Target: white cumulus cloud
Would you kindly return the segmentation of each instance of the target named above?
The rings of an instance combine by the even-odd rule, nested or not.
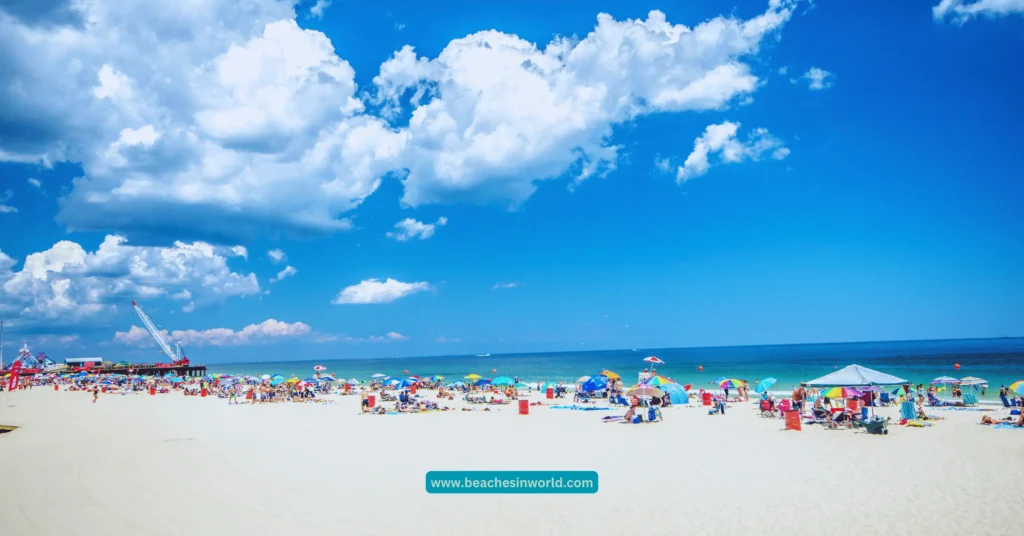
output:
[[[998,18],[1014,14],[1024,14],[1024,0],[943,0],[933,7],[933,17],[937,22],[951,21],[958,24],[962,24],[976,17]]]
[[[27,181],[30,185],[36,188],[41,188],[42,184],[40,180],[35,178],[28,178]]]
[[[329,0],[316,0],[315,4],[310,8],[309,12],[312,17],[318,18],[322,18],[324,11],[333,3]]]
[[[611,142],[613,126],[647,114],[721,109],[755,91],[759,80],[744,59],[757,53],[764,37],[781,27],[790,18],[789,4],[773,0],[766,12],[748,20],[720,16],[691,27],[669,23],[663,13],[653,10],[646,19],[617,20],[601,13],[594,31],[582,39],[557,38],[542,47],[513,35],[489,30],[451,41],[436,58],[417,57],[412,47],[405,47],[383,64],[375,82],[378,99],[395,110],[404,95],[411,94],[412,115],[405,132],[409,135],[402,162],[408,170],[403,201],[409,206],[456,200],[521,202],[533,193],[536,181],[572,173],[576,183],[615,170],[622,147]]]
[[[810,90],[816,91],[826,89],[832,86],[836,77],[832,72],[816,67],[812,67],[798,79],[792,79],[793,84],[802,80],[807,83]]]
[[[372,278],[345,288],[337,296],[332,303],[337,304],[372,304],[389,303],[411,294],[432,290],[432,286],[426,282],[420,282],[408,283],[389,278],[384,281]]]
[[[270,283],[275,283],[280,281],[286,278],[291,277],[297,274],[298,270],[293,267],[289,265],[282,270],[277,273],[274,277],[270,279]]]
[[[522,286],[522,284],[518,282],[513,281],[513,282],[502,283],[498,283],[492,286],[492,290],[505,289],[511,289],[516,288]]]
[[[273,263],[277,264],[287,260],[286,254],[280,249],[271,249],[267,253]]]
[[[711,168],[710,155],[718,155],[720,163],[737,163],[749,160],[758,161],[767,157],[777,160],[785,159],[790,152],[780,140],[770,135],[766,129],[759,128],[750,133],[745,141],[739,139],[737,135],[740,124],[727,121],[720,124],[709,125],[703,134],[695,140],[693,149],[683,164],[677,168],[676,177],[679,183],[705,174]]]
[[[418,238],[422,240],[428,239],[434,235],[436,228],[446,225],[448,221],[446,217],[441,217],[434,223],[424,223],[411,218],[407,218],[395,224],[395,231],[387,232],[386,236],[397,241],[407,241],[414,238]]]
[[[65,240],[57,243],[48,250],[31,254],[25,258],[20,270],[14,271],[15,261],[0,251],[0,302],[6,309],[17,312],[26,323],[48,324],[88,322],[93,323],[110,323],[120,305],[126,306],[133,300],[143,301],[165,297],[178,300],[193,300],[203,303],[218,302],[230,297],[251,295],[261,291],[255,275],[232,272],[227,263],[230,250],[201,242],[187,243],[177,242],[170,247],[130,246],[124,237],[109,234],[95,251],[89,252],[77,243]]]
[[[16,207],[5,204],[13,197],[13,193],[9,190],[8,190],[0,194],[0,213],[15,213],[18,211]]]
[[[184,345],[202,346],[207,345],[218,346],[241,345],[271,341],[277,339],[306,336],[312,333],[310,326],[302,322],[288,323],[273,319],[269,319],[257,324],[248,325],[237,331],[227,328],[215,328],[203,330],[188,329],[171,331],[161,330],[161,334],[167,341],[180,342]],[[138,326],[133,326],[126,332],[116,332],[113,341],[127,345],[150,346],[156,345],[148,331]]]
[[[569,174],[578,182],[614,171],[623,149],[613,138],[613,128],[649,114],[721,109],[750,98],[759,85],[756,56],[767,37],[776,33],[791,17],[791,0],[768,0],[766,11],[749,19],[721,15],[692,26],[670,23],[662,12],[652,11],[645,18],[617,20],[603,13],[585,37],[559,37],[540,45],[491,29],[450,41],[435,58],[419,57],[407,46],[381,65],[372,87],[360,93],[351,64],[337,55],[327,35],[298,26],[294,0],[247,0],[241,10],[236,1],[53,0],[47,9],[29,9],[26,2],[0,7],[0,56],[6,59],[0,74],[0,124],[17,126],[0,132],[0,159],[17,162],[79,162],[84,171],[61,202],[57,220],[73,230],[118,230],[133,233],[227,241],[268,231],[334,231],[352,227],[345,215],[373,193],[388,172],[403,178],[405,205],[466,200],[520,203],[532,194],[536,182]],[[360,94],[383,106],[383,115],[367,112]],[[312,6],[310,15],[322,15],[326,0]],[[411,117],[406,124],[391,124],[400,117]]]

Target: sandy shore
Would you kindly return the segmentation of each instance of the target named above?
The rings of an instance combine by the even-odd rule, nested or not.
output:
[[[512,404],[495,411],[376,416],[358,414],[359,397],[341,397],[332,405],[290,404],[230,406],[223,400],[175,395],[102,396],[94,405],[89,394],[40,389],[0,395],[0,424],[22,427],[0,436],[0,533],[6,535],[201,535],[307,533],[368,535],[401,532],[432,535],[577,534],[787,534],[809,531],[816,534],[846,526],[859,532],[1009,534],[1019,519],[1024,446],[1024,430],[1001,430],[977,425],[981,413],[942,411],[945,420],[923,430],[892,426],[888,437],[807,427],[801,432],[783,432],[783,421],[760,418],[752,405],[735,405],[726,416],[709,417],[702,407],[667,408],[663,424],[634,425],[601,423],[601,416],[623,412],[583,412],[533,407],[529,416],[519,416]],[[592,495],[429,495],[424,490],[428,470],[520,470],[596,470],[600,475],[600,491]]]

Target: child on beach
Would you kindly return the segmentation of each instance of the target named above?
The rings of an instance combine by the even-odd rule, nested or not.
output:
[[[93,387],[92,391],[93,395],[93,403],[96,403],[98,399],[99,389],[98,387]]]

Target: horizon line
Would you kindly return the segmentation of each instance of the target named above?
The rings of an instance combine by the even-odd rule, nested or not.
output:
[[[814,342],[758,344],[690,346],[635,348],[636,351],[685,350],[764,347],[805,346],[894,343],[973,341],[1018,339],[1024,338],[1020,336],[1002,336],[998,337],[975,337],[940,339],[911,339]],[[488,357],[517,356],[531,356],[555,353],[569,354],[591,352],[601,352],[634,351],[634,348],[603,348],[605,349],[571,350],[553,350],[522,352],[492,353]],[[348,358],[338,357],[321,359],[327,361],[409,359],[419,359],[449,357],[474,357],[481,354],[466,353],[454,354],[412,355],[379,357],[360,357]],[[303,359],[301,360],[246,361],[206,362],[210,365],[252,363],[290,363],[304,361],[316,361],[316,359]]]

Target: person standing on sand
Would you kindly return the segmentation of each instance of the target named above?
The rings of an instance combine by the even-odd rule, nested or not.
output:
[[[802,412],[804,408],[804,401],[806,393],[802,385],[794,389],[792,397],[793,399],[794,405],[798,410]]]
[[[363,389],[361,396],[361,412],[365,413],[370,410],[369,405],[369,391]]]
[[[99,388],[94,386],[92,391],[93,395],[93,403],[96,403],[98,399],[99,389]]]

